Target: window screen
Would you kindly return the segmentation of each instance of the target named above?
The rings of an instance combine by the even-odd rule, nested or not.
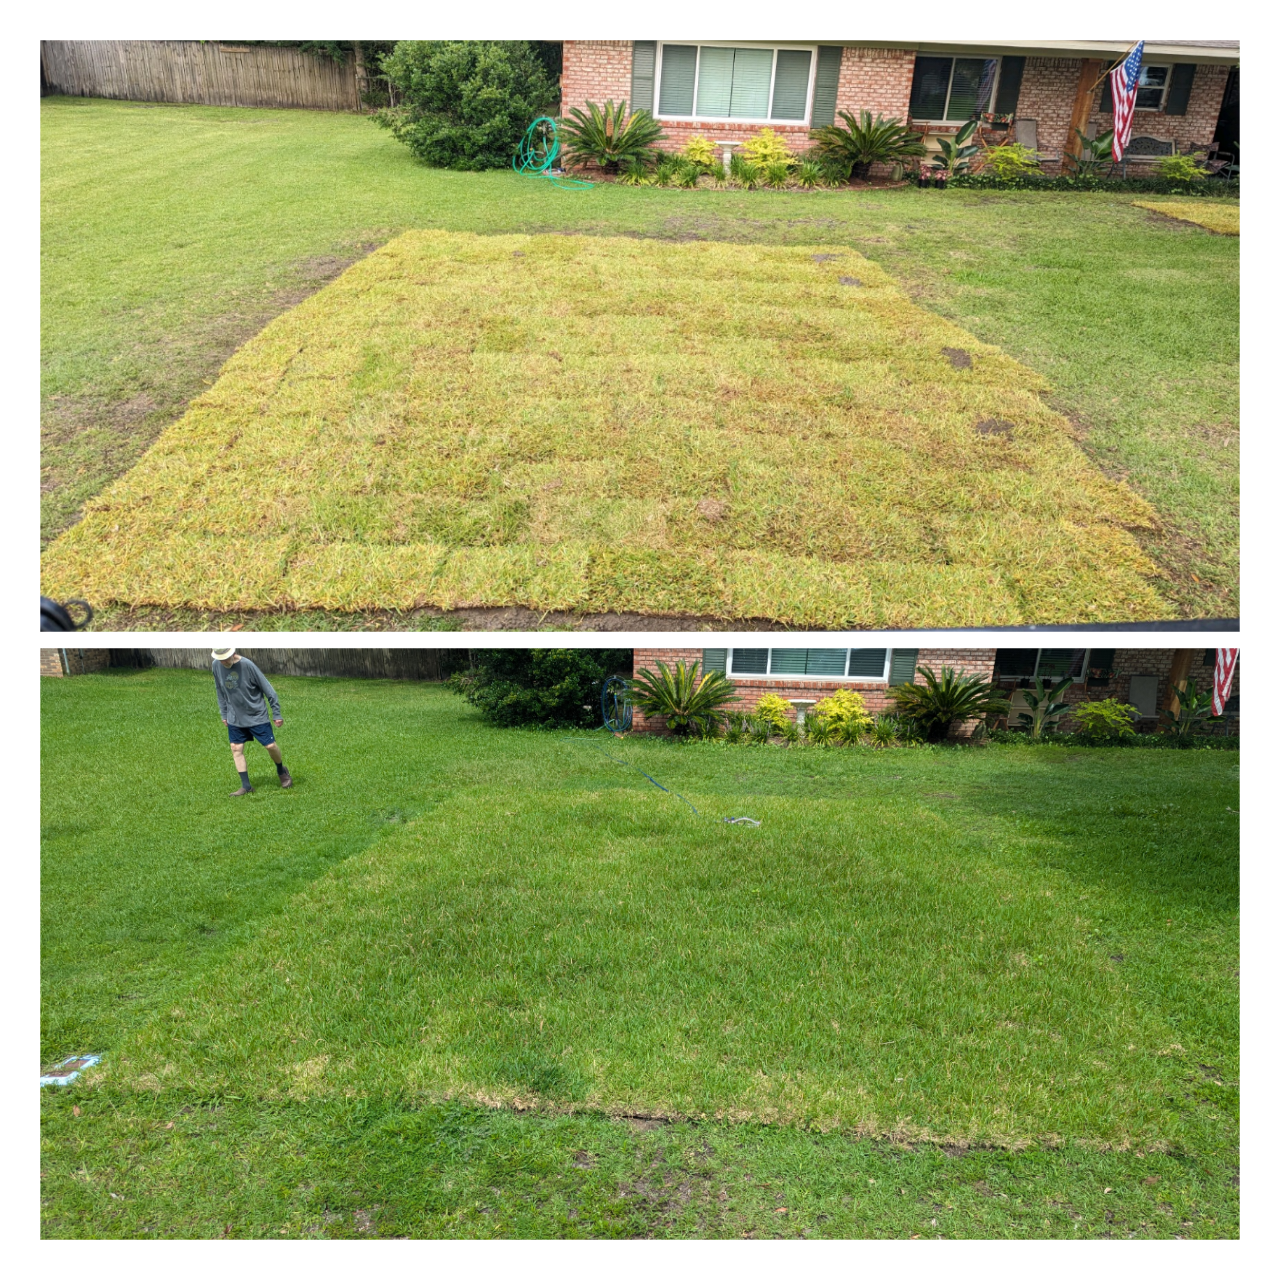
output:
[[[1159,109],[1162,105],[1165,87],[1168,80],[1170,70],[1168,66],[1144,66],[1140,72],[1135,106],[1139,109]]]
[[[998,649],[996,653],[994,673],[997,678],[1031,678],[1035,673],[1039,651],[1035,649]]]
[[[777,57],[770,119],[803,121],[807,104],[811,54],[808,50],[778,50]]]
[[[710,672],[716,672],[725,673],[728,653],[727,649],[703,649],[702,668],[703,673]]]
[[[886,649],[855,649],[850,651],[848,673],[849,677],[860,677],[880,680],[884,675]]]
[[[666,44],[662,52],[661,79],[659,95],[659,113],[665,115],[688,116],[693,114],[693,99],[695,72],[698,51],[696,46],[672,45]]]
[[[1060,680],[1068,676],[1079,677],[1082,673],[1086,651],[1082,649],[1041,649],[1039,655],[1039,661],[1035,674],[1044,679]]]
[[[940,120],[944,118],[952,59],[948,58],[917,56],[915,65],[909,110],[911,118],[929,120]]]
[[[769,653],[768,649],[742,649],[734,648],[732,652],[731,674],[749,675],[754,674],[765,675],[768,671],[768,661]]]

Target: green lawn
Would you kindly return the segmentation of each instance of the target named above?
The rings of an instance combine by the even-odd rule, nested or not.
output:
[[[1230,1236],[1238,1233],[1237,755],[1010,747],[889,751],[688,747],[631,738],[613,748],[689,798],[698,814],[577,740],[484,727],[454,694],[410,683],[282,679],[284,752],[298,785],[281,792],[261,751],[250,756],[260,792],[241,803],[207,674],[146,671],[45,682],[42,720],[44,1021],[41,1064],[92,1049],[107,1059],[83,1084],[44,1096],[46,1235],[659,1235]],[[747,813],[759,829],[717,822]]]
[[[765,244],[822,245],[856,250],[886,269],[919,301],[1048,378],[1052,405],[1069,418],[1087,453],[1110,475],[1127,481],[1156,508],[1160,528],[1136,534],[1165,575],[1159,589],[1176,615],[1217,616],[1237,613],[1238,242],[1137,207],[1126,197],[899,191],[854,193],[686,192],[599,186],[587,192],[562,191],[505,173],[470,175],[426,170],[366,119],[346,116],[49,99],[43,105],[44,534],[47,540],[75,520],[84,503],[127,469],[194,395],[211,386],[224,359],[255,331],[359,254],[410,227],[507,234],[567,231]],[[164,623],[187,626],[195,617],[170,611]]]

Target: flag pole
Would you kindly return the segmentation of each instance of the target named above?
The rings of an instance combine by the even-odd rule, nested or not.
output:
[[[1116,67],[1120,66],[1124,63],[1140,42],[1135,42],[1126,50],[1125,54],[1110,65],[1098,78],[1091,87],[1089,91],[1091,92],[1099,86],[1111,73]]]

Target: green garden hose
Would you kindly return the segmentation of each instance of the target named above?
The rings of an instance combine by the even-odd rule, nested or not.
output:
[[[513,169],[517,174],[548,179],[554,185],[563,189],[580,189],[594,187],[594,183],[564,176],[563,171],[557,171],[553,168],[560,154],[557,126],[553,118],[543,116],[535,119],[526,130],[512,162]]]

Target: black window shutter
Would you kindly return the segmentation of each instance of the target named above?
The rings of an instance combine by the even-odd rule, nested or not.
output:
[[[1114,114],[1114,102],[1111,85],[1110,75],[1109,71],[1104,78],[1103,83],[1103,91],[1100,108],[1100,111],[1105,114]]]
[[[654,107],[654,77],[656,58],[656,41],[634,41],[630,108],[632,112],[643,110],[652,114]]]
[[[717,672],[722,674],[726,673],[727,659],[727,649],[703,649],[702,673]]]
[[[1166,97],[1165,115],[1186,116],[1191,91],[1197,65],[1189,63],[1178,63],[1173,65],[1169,90]]]
[[[997,114],[1013,115],[1016,111],[1026,58],[1019,56],[1007,56],[1002,59],[994,111]]]
[[[839,73],[843,49],[839,46],[819,46],[810,126],[817,128],[834,124]]]

